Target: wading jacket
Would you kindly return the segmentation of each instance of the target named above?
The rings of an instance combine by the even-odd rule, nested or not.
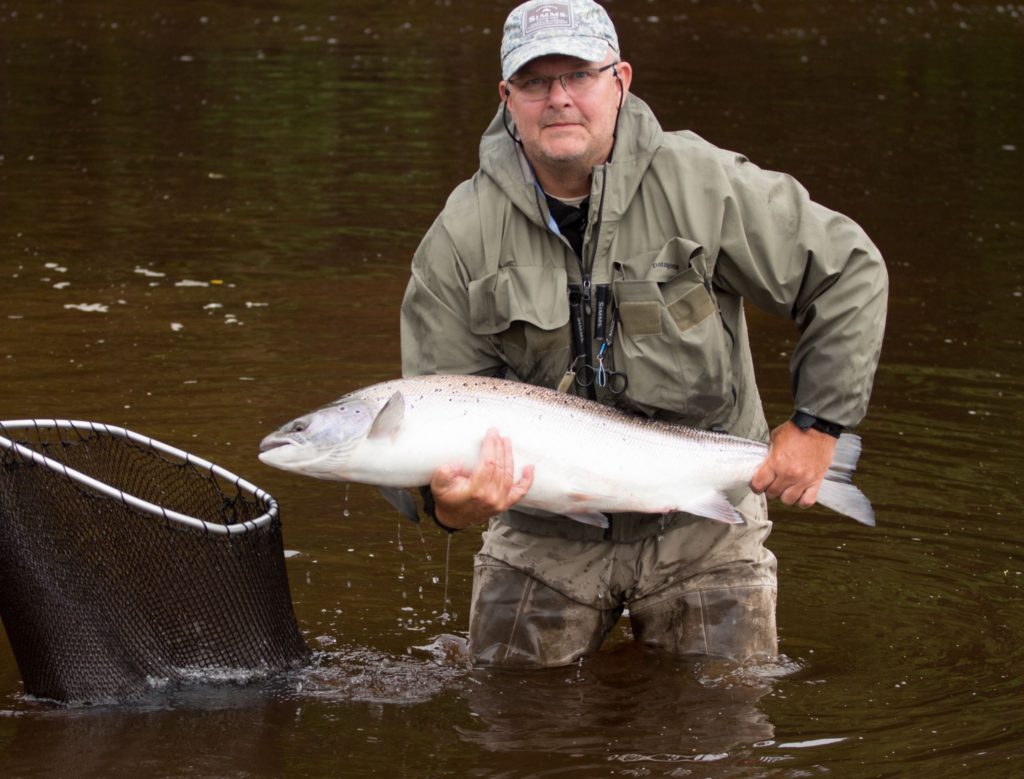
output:
[[[481,139],[479,172],[456,188],[417,250],[402,308],[401,340],[404,375],[487,372],[551,387],[557,387],[573,357],[568,286],[577,285],[594,297],[601,286],[618,311],[612,351],[614,369],[628,375],[628,388],[621,397],[598,392],[598,400],[651,416],[766,441],[769,432],[756,388],[743,302],[794,321],[800,334],[789,365],[794,408],[851,428],[865,415],[884,330],[888,280],[880,253],[857,223],[810,200],[805,189],[790,176],[761,169],[738,154],[715,147],[691,132],[664,132],[646,103],[630,94],[622,108],[612,162],[594,168],[581,258],[558,233],[544,199],[502,123],[500,112]],[[514,510],[501,520],[534,532],[584,538],[601,531],[562,520],[554,522]],[[615,515],[612,536],[624,541],[643,537],[681,519]],[[589,306],[588,331],[594,337],[594,305]],[[591,341],[592,356],[601,344]]]

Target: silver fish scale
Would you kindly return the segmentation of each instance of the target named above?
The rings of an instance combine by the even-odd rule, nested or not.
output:
[[[442,374],[413,377],[388,381],[355,391],[338,400],[335,405],[350,399],[363,399],[383,405],[397,392],[401,392],[408,406],[414,407],[418,398],[428,399],[439,395],[464,401],[482,402],[485,398],[528,409],[543,405],[545,413],[554,413],[558,410],[574,419],[579,417],[591,426],[605,429],[616,436],[635,440],[640,437],[649,445],[664,435],[663,445],[678,448],[681,439],[689,441],[706,456],[712,456],[717,450],[735,455],[739,449],[747,450],[752,456],[763,457],[767,448],[764,444],[724,433],[702,430],[631,414],[617,408],[545,387],[509,380],[483,376]]]

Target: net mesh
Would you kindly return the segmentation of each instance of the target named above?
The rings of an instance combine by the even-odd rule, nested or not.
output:
[[[276,503],[269,495],[216,466],[125,430],[90,423],[0,422],[0,614],[27,693],[64,702],[124,700],[139,696],[153,688],[229,670],[268,674],[305,665],[310,654],[296,624],[284,562],[282,534]],[[81,475],[107,486],[100,489]],[[146,507],[127,495],[154,505]]]

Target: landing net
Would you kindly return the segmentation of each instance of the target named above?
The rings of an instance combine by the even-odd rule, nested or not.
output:
[[[284,562],[281,525],[276,501],[263,490],[212,463],[123,428],[72,420],[17,420],[0,423],[0,615],[28,694],[66,702],[120,701],[137,697],[156,687],[234,671],[267,675],[306,664],[310,654],[296,624]]]

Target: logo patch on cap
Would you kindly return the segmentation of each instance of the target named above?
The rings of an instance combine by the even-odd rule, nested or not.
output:
[[[574,26],[571,6],[567,3],[549,3],[527,10],[524,15],[523,32],[527,37],[543,30],[558,28],[570,28]]]

